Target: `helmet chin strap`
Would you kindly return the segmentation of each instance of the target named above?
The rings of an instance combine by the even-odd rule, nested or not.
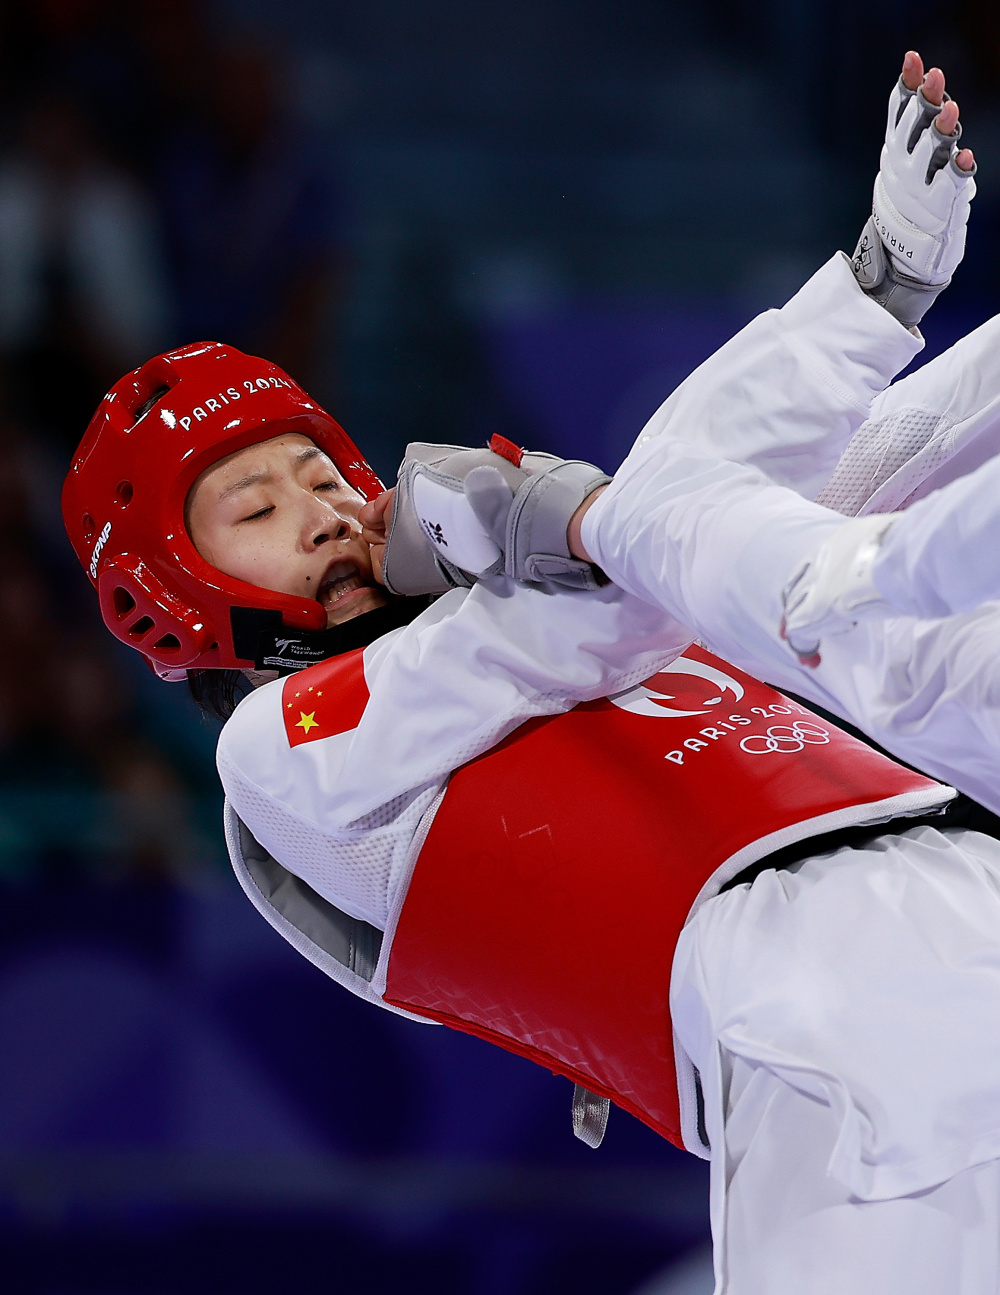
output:
[[[280,675],[288,675],[332,657],[367,646],[377,638],[414,620],[433,600],[430,596],[401,597],[385,606],[362,614],[341,624],[317,631],[299,630],[285,626],[280,611],[232,607],[230,613],[235,651],[240,658],[254,662],[254,671],[276,671]]]

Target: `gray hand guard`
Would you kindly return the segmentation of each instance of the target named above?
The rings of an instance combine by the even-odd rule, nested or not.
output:
[[[595,589],[607,581],[592,565],[571,556],[566,534],[569,521],[582,501],[611,478],[592,465],[545,454],[524,453],[502,437],[494,437],[488,450],[416,443],[409,445],[399,472],[382,576],[390,591],[399,594],[433,593],[501,573],[526,583],[551,583],[570,589]]]
[[[890,98],[885,141],[874,189],[872,215],[864,228],[851,263],[861,287],[906,327],[914,327],[949,281],[962,258],[970,204],[976,188],[973,171],[967,172],[956,165],[962,131],[960,123],[953,134],[945,137],[933,126],[941,109],[929,102],[921,90],[911,91],[899,80]]]
[[[852,269],[861,288],[905,327],[916,327],[938,295],[949,285],[950,281],[935,285],[927,284],[896,269],[878,233],[875,217],[870,217],[864,228],[852,258]]]
[[[420,519],[412,505],[412,484],[406,473],[407,463],[406,459],[400,468],[394,498],[392,516],[383,559],[382,579],[389,591],[398,595],[439,594],[456,587],[470,587],[476,580],[438,554],[448,546],[432,543],[422,528]],[[410,444],[407,448],[407,456],[412,450],[425,447]]]

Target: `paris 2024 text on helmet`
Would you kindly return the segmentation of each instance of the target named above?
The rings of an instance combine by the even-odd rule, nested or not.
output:
[[[102,400],[74,457],[62,494],[63,517],[71,542],[97,592],[104,621],[115,636],[144,655],[160,678],[179,681],[192,669],[262,669],[295,670],[367,642],[413,614],[397,604],[368,613],[342,626],[326,627],[326,611],[318,601],[264,589],[220,573],[197,552],[185,526],[185,499],[199,475],[222,457],[290,431],[306,435],[329,456],[347,483],[368,500],[383,490],[382,483],[339,424],[278,366],[217,342],[201,342],[158,355],[121,379]]]

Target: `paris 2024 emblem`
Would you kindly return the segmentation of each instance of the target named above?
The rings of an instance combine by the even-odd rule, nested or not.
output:
[[[740,702],[745,694],[744,685],[723,670],[709,663],[681,656],[647,681],[608,698],[613,705],[635,715],[661,719],[682,719],[708,715],[728,701],[729,705]],[[685,739],[678,749],[668,752],[665,759],[681,766],[693,755],[743,727],[745,735],[739,740],[739,747],[747,755],[796,754],[808,746],[829,744],[831,735],[805,708],[783,699],[765,706],[750,706],[751,716],[731,714]],[[780,719],[786,715],[789,721],[761,725],[761,721]],[[745,728],[759,726],[762,731],[745,734]]]
[[[681,656],[649,680],[608,698],[616,706],[633,714],[657,718],[684,718],[708,713],[725,699],[727,692],[731,694],[731,703],[740,701],[746,691],[738,681],[714,666]],[[656,682],[656,689],[648,685]]]

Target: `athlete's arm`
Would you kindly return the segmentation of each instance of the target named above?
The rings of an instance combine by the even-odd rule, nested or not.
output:
[[[892,513],[973,472],[1000,453],[1000,315],[993,317],[932,360],[892,384],[874,399],[869,418],[859,427],[816,501],[847,517]],[[583,516],[600,495],[598,490],[581,505],[571,522],[570,549],[575,557],[589,560],[580,532]]]
[[[573,556],[595,562],[618,585],[683,617],[686,603],[677,582],[687,557],[688,527],[700,514],[701,490],[710,488],[712,508],[707,501],[700,531],[706,533],[715,505],[724,526],[726,482],[752,484],[751,489],[787,487],[788,501],[817,493],[829,478],[836,459],[893,376],[919,352],[922,342],[861,291],[846,258],[838,254],[823,266],[784,307],[759,316],[689,377],[652,417],[607,489],[586,499],[571,520],[568,538]],[[809,539],[817,546],[841,521],[827,509],[811,507],[806,512],[818,522]],[[794,559],[779,565],[786,579],[794,569]]]
[[[890,101],[886,136],[871,217],[854,256],[852,289],[843,264],[824,267],[782,311],[766,312],[703,365],[662,405],[642,433],[637,446],[664,433],[691,440],[728,458],[759,466],[774,479],[814,495],[878,393],[919,348],[917,336],[903,338],[901,325],[912,326],[945,285],[962,254],[968,205],[974,190],[972,152],[959,148],[958,106],[944,95],[944,74],[933,68],[924,79],[920,57],[911,50]],[[589,572],[562,539],[573,514],[573,491],[583,504],[601,477],[574,464],[539,465],[524,473],[487,452],[418,445],[409,448],[395,498],[380,500],[361,516],[371,543],[386,541],[382,579],[397,593],[432,592],[501,570],[520,580],[552,579],[576,587],[591,587]]]
[[[841,452],[868,413],[875,398],[920,350],[923,342],[860,289],[846,257],[837,253],[783,308],[764,312],[693,372],[653,415],[615,478],[619,482],[649,471],[659,446],[682,441],[724,458],[761,468],[771,479],[814,495],[828,479]],[[532,578],[518,557],[522,549],[532,558],[532,543],[509,543],[511,518],[531,522],[542,513],[516,509],[521,492],[510,486],[498,527],[487,525],[489,510],[462,493],[462,480],[453,470],[441,495],[446,503],[456,499],[464,511],[435,514],[417,507],[416,484],[435,486],[439,469],[408,458],[401,469],[403,495],[391,490],[365,506],[360,515],[365,537],[373,546],[373,565],[379,574],[387,537],[390,557],[397,539],[397,570],[421,578],[437,559],[447,561],[467,529],[472,547],[485,549],[484,563],[505,566],[508,575]],[[588,496],[606,479],[592,468],[583,486]],[[405,584],[398,580],[389,586],[408,593],[431,590],[429,584]],[[454,447],[437,447],[444,468]],[[480,568],[459,560],[458,569],[477,574]],[[574,503],[561,517],[564,529],[573,515]],[[467,451],[471,464],[487,451]],[[418,446],[415,451],[424,456],[436,447]],[[570,579],[579,580],[580,572],[570,570]],[[554,501],[555,490],[541,498]],[[558,556],[553,545],[544,554]],[[566,548],[567,558],[580,558]]]
[[[758,471],[698,454],[694,448],[674,444],[667,469],[688,482],[688,492],[680,494],[675,479],[666,490],[650,475],[624,495],[611,484],[583,518],[582,533],[586,551],[632,590],[687,622],[713,652],[773,684],[799,693],[857,725],[893,753],[1000,811],[1000,655],[995,650],[1000,631],[1000,608],[994,603],[967,615],[931,622],[896,616],[876,624],[863,623],[822,643],[821,661],[814,669],[800,662],[775,631],[781,620],[783,585],[800,556],[808,553],[845,523],[840,516],[766,480]]]
[[[935,67],[924,78],[920,57],[913,50],[906,55],[901,81],[891,95],[885,143],[873,206],[887,243],[877,254],[882,273],[914,280],[908,289],[901,279],[892,291],[865,267],[860,249],[855,254],[851,272],[868,290],[859,294],[843,261],[825,266],[780,312],[767,312],[713,356],[666,401],[639,437],[638,450],[649,437],[665,434],[689,441],[723,458],[755,465],[775,481],[814,497],[828,479],[849,440],[891,379],[920,349],[919,333],[902,335],[913,314],[897,307],[918,297],[921,310],[946,283],[962,255],[975,163],[971,150],[959,148],[958,106],[945,95],[943,74]],[[883,311],[869,309],[880,301]]]
[[[309,730],[309,740],[291,748],[284,723],[281,682],[265,686],[245,699],[221,732],[218,768],[230,803],[260,842],[340,909],[384,929],[393,886],[422,817],[452,771],[487,750],[528,719],[561,713],[581,701],[620,691],[650,676],[682,652],[691,640],[690,632],[660,611],[610,586],[588,595],[547,591],[501,579],[445,594],[411,624],[377,640],[363,653],[368,699],[359,720],[354,712],[348,731],[323,738],[321,730]]]

